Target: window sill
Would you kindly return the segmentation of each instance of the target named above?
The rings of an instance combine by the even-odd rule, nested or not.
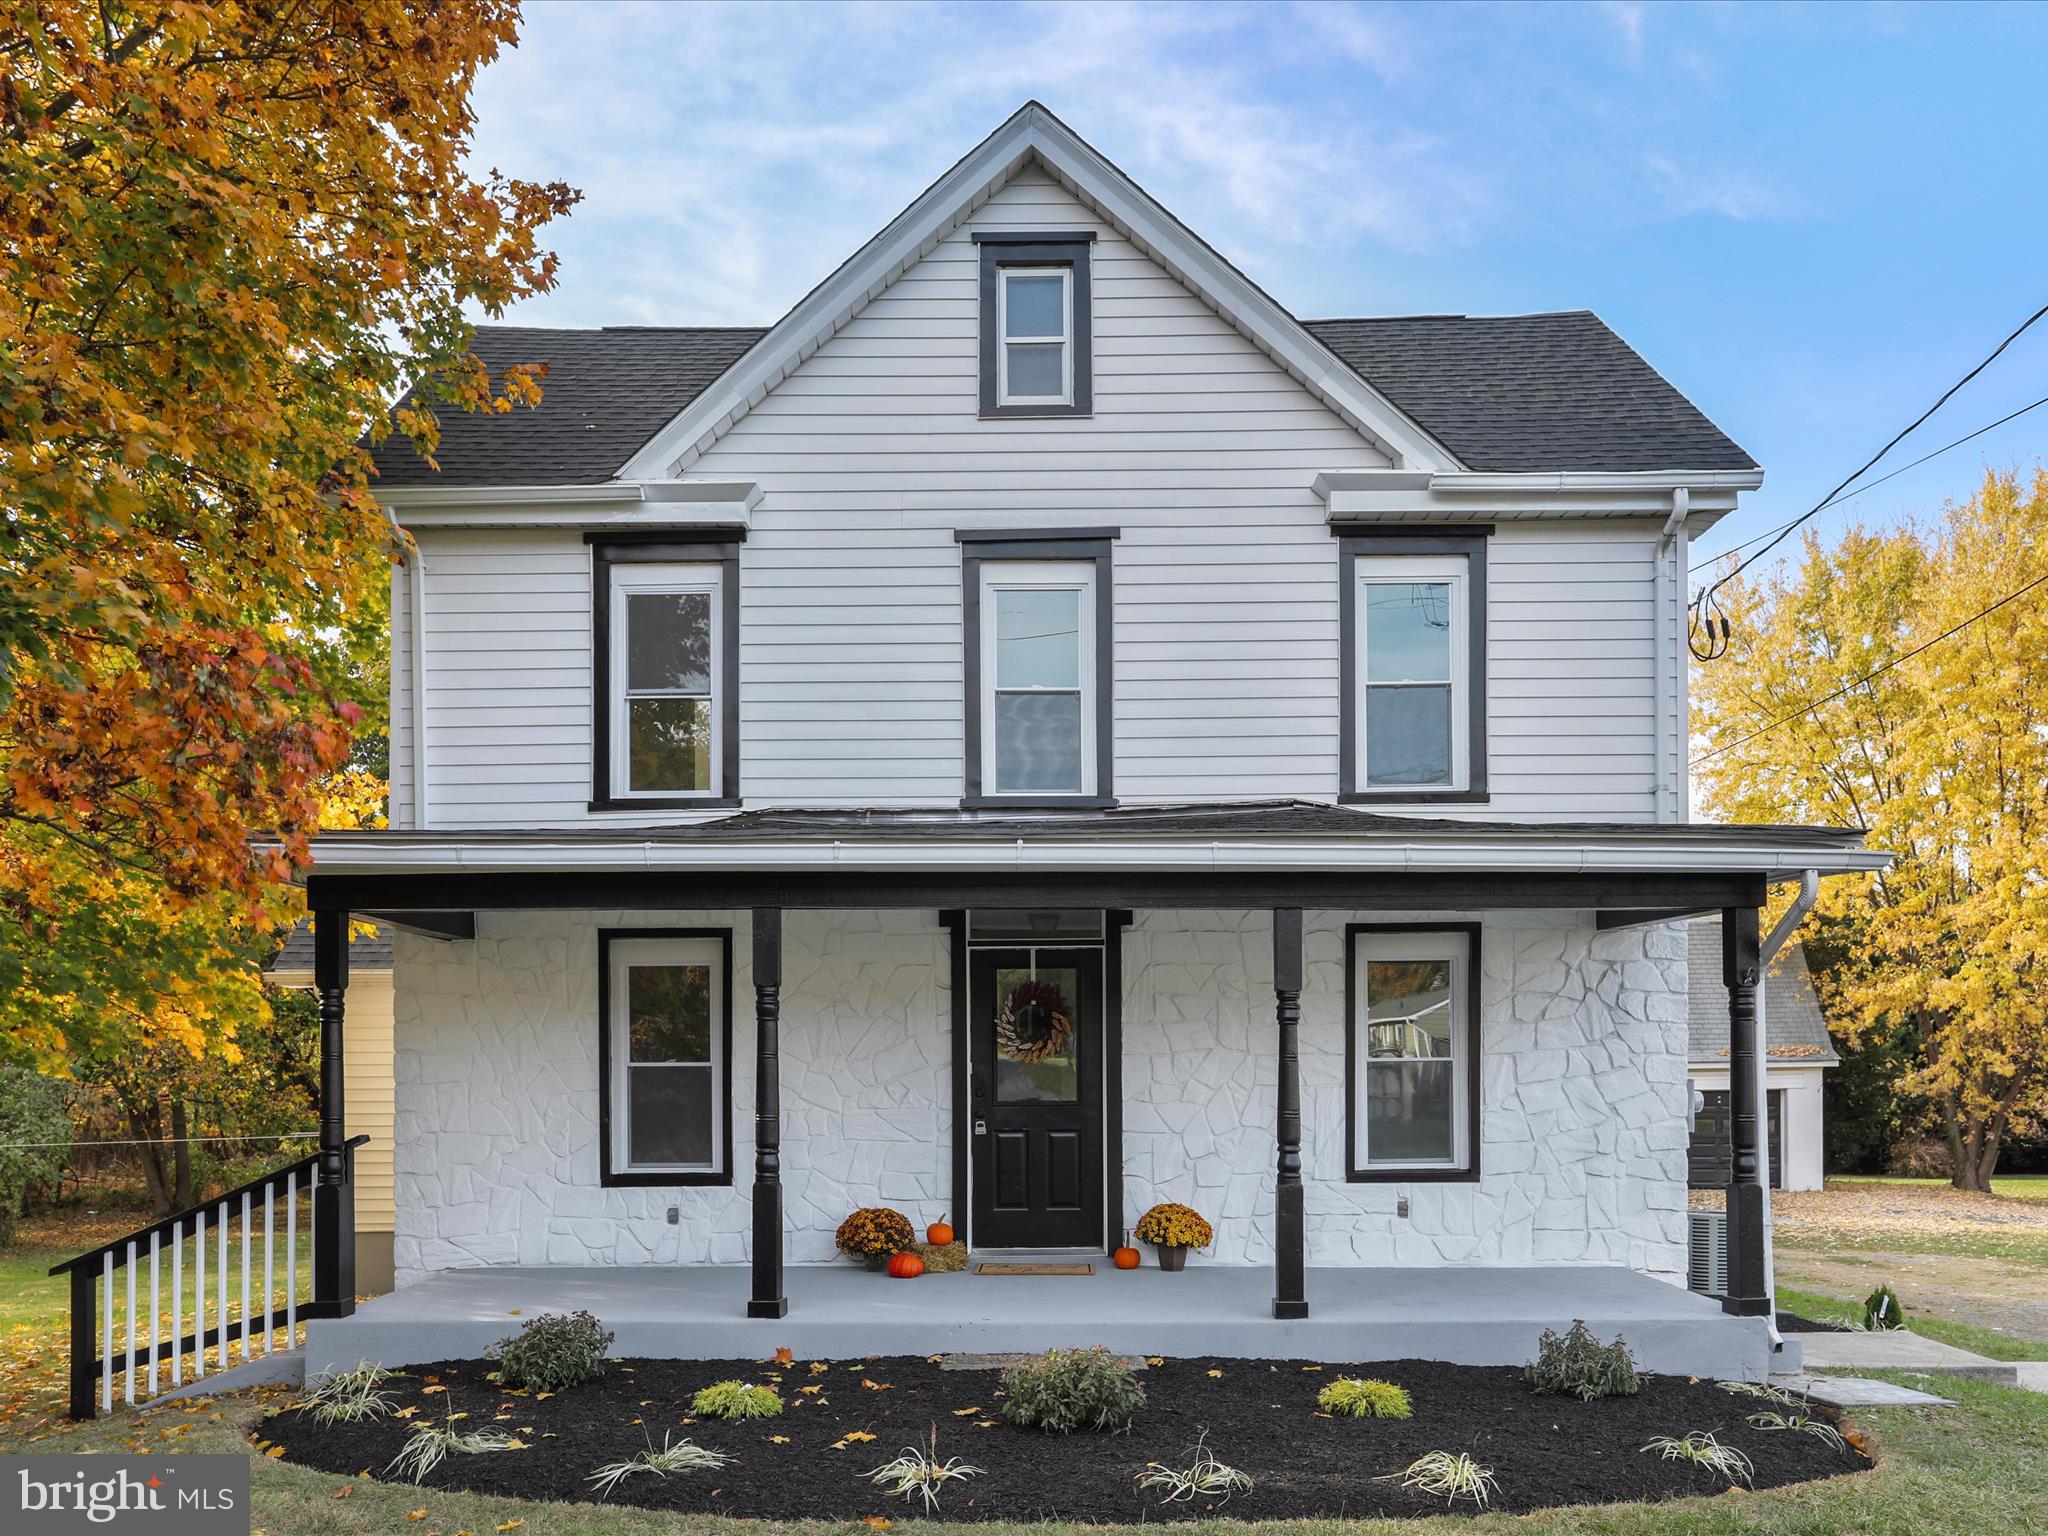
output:
[[[979,420],[988,421],[1011,419],[1044,419],[1053,418],[1076,419],[1090,419],[1093,415],[1092,409],[1074,405],[1017,405],[1013,406],[1000,406],[979,411]]]
[[[1116,808],[1119,803],[1114,797],[1077,795],[1064,796],[998,795],[994,796],[966,796],[961,799],[960,808],[964,810],[1099,810]]]
[[[702,1172],[619,1172],[602,1174],[600,1181],[601,1187],[637,1187],[641,1188],[731,1186],[733,1181],[730,1171],[706,1171]]]
[[[1346,1182],[1382,1184],[1421,1183],[1463,1183],[1476,1182],[1481,1178],[1477,1168],[1443,1169],[1419,1168],[1399,1168],[1395,1169],[1347,1169]]]
[[[727,810],[741,808],[742,800],[736,796],[713,797],[653,797],[622,799],[592,799],[586,805],[590,813],[683,810]]]
[[[1337,798],[1339,804],[1356,805],[1449,804],[1485,804],[1490,802],[1489,790],[1480,788],[1459,790],[1394,790],[1342,791]]]

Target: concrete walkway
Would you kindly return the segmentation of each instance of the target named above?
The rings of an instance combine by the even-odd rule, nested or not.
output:
[[[1905,1370],[1964,1377],[2008,1385],[2025,1385],[2048,1391],[2048,1364],[2024,1366],[2001,1362],[1903,1329],[1880,1332],[1817,1332],[1797,1335],[1804,1347],[1804,1365],[1810,1371]],[[2023,1370],[2036,1373],[2032,1380],[2023,1380]]]

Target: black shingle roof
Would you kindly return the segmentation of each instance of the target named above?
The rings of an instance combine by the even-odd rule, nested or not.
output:
[[[496,379],[503,369],[523,363],[547,363],[541,406],[494,415],[437,407],[441,438],[436,454],[438,474],[401,435],[394,434],[375,450],[379,486],[592,484],[607,481],[642,445],[761,338],[765,328],[612,328],[582,330],[480,325],[473,348]]]
[[[385,930],[377,929],[367,935],[351,934],[349,960],[351,971],[390,970],[393,966],[393,948],[391,938]],[[314,943],[311,919],[298,923],[287,937],[279,952],[265,969],[271,972],[309,971],[314,967]]]
[[[1780,1065],[1830,1065],[1838,1061],[1802,946],[1788,942],[1771,961],[1764,974],[1766,1050],[1768,1058]],[[1710,918],[1688,923],[1689,959],[1689,1063],[1703,1065],[1726,1062],[1729,1054],[1728,992],[1722,978],[1720,919]]]
[[[1737,470],[1755,468],[1753,461],[1595,315],[1581,312],[1505,317],[1435,316],[1305,322],[1311,333],[1476,471]],[[707,388],[765,334],[764,328],[609,328],[588,330],[481,325],[474,348],[494,374],[516,363],[547,362],[541,406],[492,416],[442,407],[438,474],[396,434],[375,451],[381,486],[598,483],[608,480],[650,437]]]
[[[1752,459],[1591,311],[1496,317],[1437,316],[1309,321],[1304,326],[1336,355],[1441,441],[1470,469],[1493,471],[1747,470],[1756,467]]]

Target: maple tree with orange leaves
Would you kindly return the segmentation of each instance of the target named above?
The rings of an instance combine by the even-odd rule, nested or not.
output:
[[[0,722],[0,1054],[62,1072],[79,1053],[161,1035],[199,1053],[222,1046],[261,1003],[252,972],[258,937],[294,915],[290,886],[325,807],[368,798],[349,760],[393,561],[405,543],[371,497],[365,435],[401,430],[431,456],[436,434],[432,408],[386,413],[406,381],[446,407],[502,411],[538,401],[542,368],[487,372],[472,353],[470,319],[552,286],[555,261],[537,235],[576,201],[572,189],[467,169],[476,73],[516,38],[512,0],[147,0],[0,0]]]

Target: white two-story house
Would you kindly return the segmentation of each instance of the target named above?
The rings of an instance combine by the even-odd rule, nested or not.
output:
[[[395,1295],[317,1326],[313,1355],[438,1358],[460,1332],[560,1301],[593,1306],[637,1348],[738,1353],[1070,1341],[1166,1351],[1198,1325],[1211,1351],[1522,1360],[1538,1328],[1582,1317],[1629,1332],[1654,1367],[1760,1369],[1769,1347],[1754,1067],[1758,913],[1772,884],[1877,864],[1853,831],[1688,822],[1684,583],[1689,543],[1762,481],[1753,461],[1592,313],[1301,321],[1042,107],[1022,108],[769,328],[482,329],[488,363],[549,365],[538,409],[444,419],[437,468],[392,440],[376,487],[417,550],[394,578],[390,830],[322,835],[307,885],[332,1040],[346,1030],[345,918],[375,913],[395,935]],[[1688,917],[1716,916],[1734,1083],[1726,1299],[1686,1293]],[[976,1256],[1037,1257],[1094,1275],[871,1277],[834,1253],[838,1223],[872,1204],[954,1226]],[[1216,1233],[1184,1275],[1114,1272],[1103,1257],[1159,1201],[1194,1206]],[[337,1150],[351,1129],[332,1073],[323,1136]],[[347,1194],[339,1151],[322,1175],[330,1208]]]

